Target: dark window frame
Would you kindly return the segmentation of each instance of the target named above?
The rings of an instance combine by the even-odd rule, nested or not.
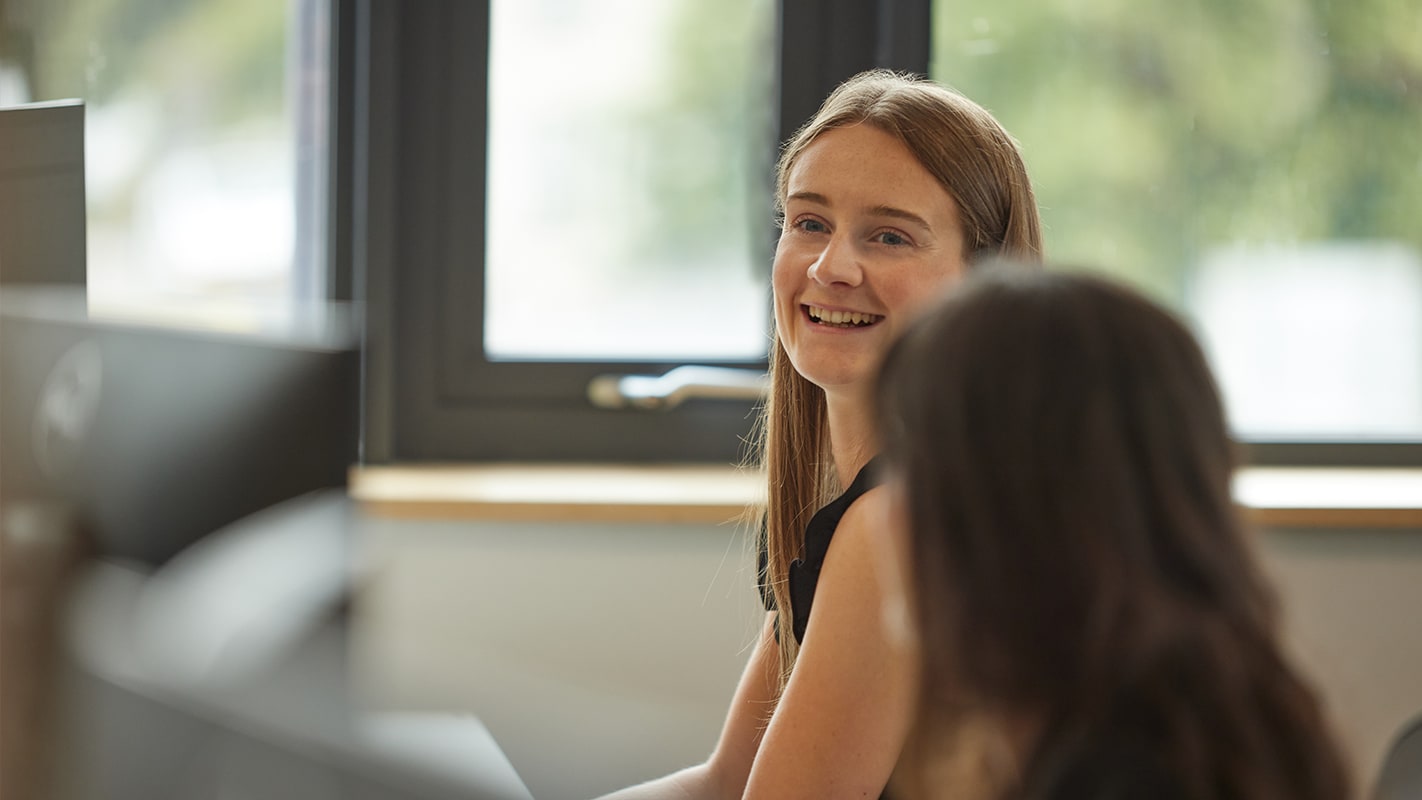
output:
[[[365,345],[362,385],[362,463],[457,461],[675,462],[739,462],[754,411],[751,402],[694,401],[673,412],[612,411],[593,408],[583,394],[592,376],[607,373],[659,374],[679,364],[669,362],[493,364],[482,353],[484,181],[488,0],[333,0],[333,74],[329,252],[334,295],[358,300],[364,309]],[[886,67],[924,74],[929,65],[931,0],[780,0],[778,9],[779,75],[778,142],[790,135],[838,82],[864,68]],[[1254,465],[1407,466],[1422,464],[1422,440],[1364,441],[1242,441],[1243,460]],[[774,231],[766,230],[766,267]],[[764,362],[732,365],[764,368]]]
[[[363,461],[515,461],[734,462],[741,459],[754,410],[751,402],[693,400],[672,411],[595,409],[585,398],[587,382],[600,373],[661,374],[679,362],[490,362],[482,351],[484,204],[487,80],[488,2],[461,0],[337,0],[337,92],[334,197],[332,225],[340,240],[331,251],[351,264],[353,292],[365,309],[366,345],[363,379]],[[924,74],[928,60],[927,0],[782,1],[779,5],[780,139],[792,133],[837,83],[862,69],[880,65]],[[775,232],[766,224],[764,258],[767,270]],[[764,361],[710,364],[765,369]]]

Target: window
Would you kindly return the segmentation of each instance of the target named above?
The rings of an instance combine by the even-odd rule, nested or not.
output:
[[[353,157],[349,175],[351,251],[368,310],[366,460],[737,461],[753,418],[753,400],[691,399],[669,410],[597,407],[588,388],[605,376],[658,376],[685,364],[762,373],[767,341],[769,268],[775,235],[771,198],[777,144],[845,77],[873,65],[926,70],[927,34],[924,3],[781,0],[568,0],[400,3],[371,0],[338,4],[352,16]]]
[[[1180,309],[1199,329],[1220,374],[1238,431],[1262,460],[1416,463],[1422,456],[1422,165],[1422,75],[1412,22],[1398,3],[1285,0],[1229,11],[1210,4],[935,0],[292,0],[251,4],[241,0],[14,0],[0,7],[0,103],[83,96],[90,112],[91,275],[100,296],[329,297],[363,301],[367,340],[363,393],[366,460],[739,461],[754,401],[693,398],[669,410],[600,407],[588,393],[623,376],[659,376],[687,364],[757,373],[765,367],[768,271],[776,232],[770,214],[775,149],[842,78],[874,65],[929,73],[988,105],[1022,141],[1041,201],[1052,260],[1100,266]]]
[[[198,307],[203,314],[249,315],[252,310],[327,296],[326,212],[329,7],[327,0],[252,3],[247,0],[21,0],[0,6],[0,105],[77,98],[85,103],[88,283],[91,306],[149,317],[178,318]]]
[[[483,347],[491,361],[568,359],[661,361],[683,359],[755,362],[764,355],[768,314],[763,241],[771,205],[765,181],[773,154],[773,3],[769,0],[682,0],[652,3],[636,0],[573,4],[558,0],[492,3]]]
[[[1106,0],[996,1],[937,0],[934,6],[932,76],[984,102],[1021,141],[1042,209],[1050,259],[1100,267],[1179,309],[1196,327],[1218,374],[1236,433],[1263,459],[1418,462],[1422,437],[1422,219],[1422,63],[1415,8],[1374,0],[1345,4],[1300,0],[1238,5],[1201,2],[1147,2],[1126,6]]]

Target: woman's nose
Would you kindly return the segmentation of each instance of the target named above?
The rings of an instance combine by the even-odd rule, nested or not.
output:
[[[808,272],[810,278],[823,285],[838,284],[852,286],[857,286],[862,281],[863,271],[852,244],[833,238],[810,266]]]

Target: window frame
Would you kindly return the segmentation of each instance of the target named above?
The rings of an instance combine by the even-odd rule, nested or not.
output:
[[[483,355],[482,338],[486,129],[489,2],[460,0],[336,0],[338,95],[345,103],[333,148],[336,195],[351,201],[334,208],[333,226],[349,244],[332,248],[350,262],[355,297],[365,308],[362,462],[495,461],[740,462],[755,408],[749,401],[691,401],[671,411],[595,409],[586,398],[587,383],[600,374],[662,374],[682,362],[492,362]],[[839,82],[862,69],[879,66],[925,73],[928,59],[927,0],[880,0],[876,2],[783,0],[778,5],[780,87],[777,142],[792,132]],[[768,272],[775,232],[768,219],[762,255]],[[695,362],[765,370],[763,359],[749,362]],[[772,192],[773,176],[765,175],[765,189]]]
[[[648,361],[491,363],[482,353],[485,120],[487,94],[488,0],[332,0],[333,74],[329,252],[334,297],[359,301],[364,312],[361,463],[424,462],[740,462],[754,409],[750,402],[694,401],[670,412],[596,409],[585,399],[585,387],[593,376],[607,373],[660,374],[680,364]],[[863,69],[882,66],[926,75],[930,61],[931,0],[779,0],[777,25],[779,84],[777,146],[808,118],[835,84]],[[1422,440],[1350,441],[1348,440],[1240,441],[1243,462],[1252,465],[1407,466],[1422,464]],[[765,231],[767,271],[775,231]],[[765,369],[765,361],[718,364]]]

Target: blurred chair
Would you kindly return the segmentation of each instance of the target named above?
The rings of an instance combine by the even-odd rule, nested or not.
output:
[[[1374,800],[1417,800],[1422,797],[1422,713],[1403,726],[1393,741],[1384,759],[1374,792]]]

